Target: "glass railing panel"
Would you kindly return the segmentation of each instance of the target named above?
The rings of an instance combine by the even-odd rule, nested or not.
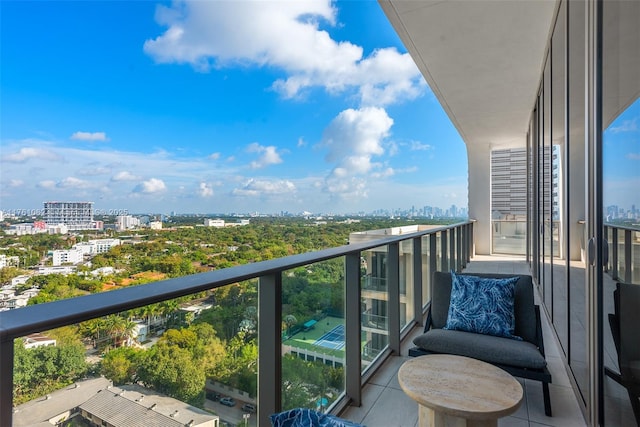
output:
[[[623,229],[615,228],[614,231],[617,235],[618,239],[617,252],[618,256],[617,261],[617,270],[618,280],[623,280],[626,276],[626,254],[625,249],[626,245],[625,238],[625,230]]]
[[[492,220],[492,233],[493,253],[519,255],[526,255],[526,238],[527,224],[525,220]]]
[[[259,324],[258,307],[257,279],[252,279],[216,289],[211,292],[212,307],[204,310],[194,323],[210,325],[225,346],[226,352],[224,358],[207,377],[206,388],[206,410],[212,410],[220,416],[222,425],[237,425],[246,420],[249,425],[256,425],[257,399],[258,345],[257,336]]]
[[[14,363],[14,402],[13,425],[33,425],[48,421],[54,416],[56,422],[73,415],[77,426],[90,425],[87,420],[102,423],[116,405],[120,411],[145,409],[155,416],[168,416],[186,425],[193,419],[231,425],[242,422],[244,414],[251,414],[246,418],[250,425],[256,425],[250,420],[257,408],[256,286],[254,282],[246,282],[105,316],[16,339]],[[106,404],[103,400],[107,395],[112,398]]]
[[[400,299],[400,327],[401,329],[409,323],[414,317],[414,292],[413,261],[413,239],[402,241],[399,248],[399,277]]]
[[[338,258],[284,271],[282,277],[282,410],[302,407],[324,411],[344,392],[345,340],[345,315],[344,258]]]
[[[363,280],[361,290],[361,322],[363,346],[362,351],[362,363],[361,368],[363,373],[380,353],[386,349],[389,343],[388,334],[388,308],[389,294],[387,286],[373,289],[364,287],[367,282]],[[388,257],[387,246],[380,246],[363,252],[365,277],[380,278],[387,278],[387,267]]]
[[[554,258],[564,258],[560,244],[562,231],[561,226],[561,221],[553,220],[552,225],[551,235],[552,253]]]

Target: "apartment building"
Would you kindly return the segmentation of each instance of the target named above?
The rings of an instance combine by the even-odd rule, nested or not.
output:
[[[96,227],[93,216],[93,202],[72,202],[50,201],[44,203],[44,212],[45,222],[52,225],[63,224],[67,226],[70,231],[79,230],[95,229]]]
[[[61,266],[67,264],[77,264],[83,262],[83,253],[80,249],[72,248],[74,249],[62,250],[54,250],[51,252],[52,258],[52,266]]]
[[[73,244],[73,248],[81,251],[85,255],[94,255],[107,252],[112,248],[121,244],[121,239],[93,239],[86,242],[81,242],[74,245]]]
[[[121,231],[135,228],[139,227],[141,223],[139,219],[133,216],[129,215],[120,215],[116,217],[116,230]]]

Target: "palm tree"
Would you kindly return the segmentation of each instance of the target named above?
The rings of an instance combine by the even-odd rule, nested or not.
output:
[[[115,347],[121,346],[124,343],[128,343],[133,334],[136,324],[131,320],[118,315],[110,315],[105,318],[105,330],[113,342]]]
[[[291,327],[297,324],[297,320],[295,316],[290,314],[289,314],[283,319],[287,329],[287,335],[291,335],[290,334]]]

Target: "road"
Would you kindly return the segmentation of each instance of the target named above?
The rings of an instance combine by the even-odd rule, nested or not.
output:
[[[205,408],[215,412],[220,418],[221,422],[225,422],[229,424],[229,426],[243,426],[243,414],[246,414],[241,409],[243,402],[236,401],[236,406],[232,407],[228,407],[212,400],[206,399],[205,402]],[[256,413],[252,413],[250,416],[248,426],[256,427],[257,425]]]

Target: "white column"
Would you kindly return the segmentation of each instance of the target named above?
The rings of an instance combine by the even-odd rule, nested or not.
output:
[[[474,225],[474,242],[476,254],[491,254],[491,181],[491,166],[490,157],[491,149],[490,144],[467,144],[468,162],[468,196],[469,218],[477,221]]]

